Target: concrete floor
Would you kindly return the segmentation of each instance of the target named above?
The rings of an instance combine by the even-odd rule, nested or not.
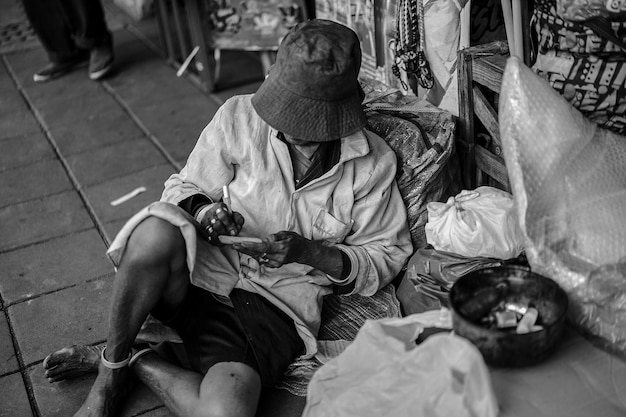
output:
[[[114,33],[116,60],[114,73],[101,82],[89,81],[85,68],[48,83],[37,84],[32,81],[33,73],[48,62],[45,52],[32,35],[22,48],[11,48],[0,55],[0,417],[52,416],[70,416],[79,408],[93,381],[92,376],[65,383],[51,384],[43,376],[41,361],[53,350],[75,343],[98,344],[104,342],[109,297],[114,271],[105,254],[106,248],[126,219],[146,204],[159,198],[165,179],[183,165],[199,134],[223,101],[234,94],[255,92],[263,77],[261,63],[254,53],[233,53],[223,56],[222,87],[212,94],[205,93],[184,77],[177,78],[175,69],[161,57],[157,24],[153,17],[134,23],[108,0],[105,4],[109,26]],[[171,415],[145,387],[138,387],[128,400],[123,416],[167,416]],[[24,20],[16,0],[0,0],[0,28],[14,20]],[[112,206],[110,202],[138,187],[145,187],[146,191],[120,206]]]

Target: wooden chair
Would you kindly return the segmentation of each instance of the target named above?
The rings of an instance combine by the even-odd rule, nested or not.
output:
[[[503,157],[497,112],[499,95],[505,64],[510,55],[508,41],[502,40],[461,49],[457,55],[459,114],[459,122],[457,146],[462,173],[463,188],[472,189],[482,185],[493,186],[510,192],[510,185],[508,181],[508,174]],[[531,66],[530,25],[530,15],[533,9],[533,0],[522,0],[520,20],[522,44],[520,56],[526,65]]]
[[[266,40],[261,46],[234,44],[226,47],[219,46],[215,39],[215,33],[211,32],[208,17],[211,13],[210,2],[203,0],[155,0],[154,8],[157,21],[163,54],[170,64],[178,68],[178,76],[184,73],[205,92],[211,92],[215,90],[221,76],[222,52],[226,50],[241,51],[257,54],[261,65],[262,74],[258,74],[261,79],[266,75],[275,58],[275,54],[278,48],[278,43],[269,45]],[[303,21],[307,16],[304,0],[294,0],[299,3]]]
[[[506,41],[497,41],[491,43],[459,50],[457,62],[459,91],[459,135],[457,142],[464,188],[471,189],[481,185],[488,185],[509,191],[508,175],[502,154],[502,148],[499,130],[497,106],[505,63],[508,56],[508,47]]]

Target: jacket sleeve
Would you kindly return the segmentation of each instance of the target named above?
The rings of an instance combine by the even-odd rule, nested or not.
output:
[[[364,186],[355,191],[355,200],[352,212],[354,223],[352,231],[341,244],[335,245],[349,256],[353,269],[344,284],[354,281],[354,288],[349,294],[372,295],[395,278],[413,251],[407,219],[406,209],[395,180],[396,168],[396,156],[390,149],[377,162]]]
[[[165,187],[160,200],[177,205],[184,200],[198,194],[205,196],[216,202],[222,197],[222,185],[229,183],[234,173],[233,162],[232,158],[234,142],[228,116],[223,105],[216,113],[212,120],[203,130],[194,148],[190,154],[185,165],[179,173],[171,175],[165,183]]]

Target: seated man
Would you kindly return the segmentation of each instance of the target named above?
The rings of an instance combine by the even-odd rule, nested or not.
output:
[[[361,105],[362,93],[357,79],[361,55],[356,33],[344,26],[328,21],[314,20],[299,24],[284,39],[268,76],[256,94],[229,98],[202,133],[183,170],[168,179],[161,199],[135,215],[121,230],[107,252],[117,268],[113,291],[106,349],[75,346],[55,352],[43,361],[48,379],[58,380],[97,365],[98,377],[77,416],[116,415],[114,411],[127,389],[131,371],[158,395],[175,416],[255,416],[262,386],[273,386],[296,357],[315,354],[323,296],[336,291],[346,294],[372,295],[396,276],[412,251],[405,207],[395,182],[396,156],[381,138],[364,129],[366,119]],[[149,314],[178,331],[186,355],[174,362],[148,348],[138,349],[134,344],[138,332]],[[222,244],[224,237],[254,237],[258,240]],[[226,189],[231,197],[220,201]]]

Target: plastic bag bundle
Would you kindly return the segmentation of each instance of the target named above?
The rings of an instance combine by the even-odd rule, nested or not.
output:
[[[497,417],[498,407],[491,383],[490,374],[478,349],[466,339],[450,334],[439,334],[428,337],[423,343],[416,345],[415,341],[425,327],[431,326],[433,316],[439,316],[441,312],[433,311],[420,315],[412,315],[399,319],[368,320],[358,333],[356,339],[337,357],[324,364],[314,375],[309,386],[303,417],[378,417],[383,416],[406,417],[418,416],[441,417]]]
[[[545,82],[515,58],[509,58],[505,69],[499,108],[500,130],[509,178],[518,208],[519,223],[526,238],[526,254],[533,270],[558,282],[569,293],[571,318],[583,331],[599,338],[608,348],[623,352],[626,348],[626,178],[626,138],[601,128],[586,119]]]
[[[467,257],[483,257],[503,259],[516,258],[523,250],[523,236],[517,222],[514,201],[510,193],[491,187],[484,186],[471,190],[464,190],[457,195],[448,199],[446,203],[432,202],[427,204],[428,220],[425,227],[427,242],[438,250],[448,252]]]

